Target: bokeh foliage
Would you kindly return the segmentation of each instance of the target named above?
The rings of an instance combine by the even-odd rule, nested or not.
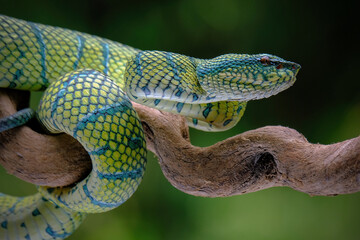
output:
[[[87,32],[114,40],[142,49],[155,49],[181,53],[196,57],[209,58],[225,53],[270,53],[302,64],[298,80],[292,88],[278,95],[265,100],[250,102],[243,118],[235,128],[223,133],[207,133],[191,130],[192,143],[196,145],[206,146],[244,131],[267,125],[280,125],[292,127],[306,136],[310,142],[328,144],[358,136],[360,132],[360,81],[358,73],[360,64],[359,51],[359,23],[354,1],[343,1],[336,3],[323,1],[215,0],[134,1],[96,0],[90,1],[0,0],[0,13],[23,19]],[[107,213],[90,215],[76,232],[69,239],[103,240],[118,239],[288,239],[359,239],[360,205],[360,193],[333,197],[312,197],[287,188],[274,188],[241,196],[213,199],[190,196],[175,189],[166,181],[153,154],[149,153],[149,162],[143,182],[133,197],[117,209]],[[0,181],[0,191],[11,194],[22,195],[36,192],[34,187],[8,175],[1,168]],[[32,100],[34,106],[39,93]]]

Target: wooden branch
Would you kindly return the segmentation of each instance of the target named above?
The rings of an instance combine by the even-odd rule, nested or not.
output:
[[[313,195],[331,195],[353,193],[360,190],[360,136],[356,138],[330,145],[311,144],[299,133],[292,129],[279,126],[269,126],[245,132],[208,147],[197,147],[190,144],[187,124],[182,117],[156,110],[134,103],[136,109],[142,121],[147,139],[148,149],[157,155],[163,173],[172,185],[182,191],[192,195],[212,197],[235,195],[252,192],[275,186],[288,186],[294,189]],[[91,164],[85,151],[77,142],[70,137],[63,134],[52,136],[36,132],[25,125],[19,128],[0,133],[0,162],[8,172],[26,181],[41,185],[62,186],[74,183],[87,175],[91,168]],[[28,101],[28,96],[19,91],[0,90],[0,118],[15,113],[17,107]]]

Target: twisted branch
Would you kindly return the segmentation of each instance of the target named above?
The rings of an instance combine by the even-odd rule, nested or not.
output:
[[[269,126],[245,132],[208,147],[197,147],[190,144],[188,128],[183,118],[172,114],[166,113],[134,103],[136,109],[142,121],[146,136],[148,149],[157,155],[163,173],[172,185],[182,191],[192,195],[213,197],[234,195],[252,192],[275,186],[288,186],[296,190],[313,195],[331,195],[353,193],[360,190],[360,137],[329,145],[311,144],[299,133],[292,129],[279,126]],[[24,180],[38,185],[63,186],[71,184],[80,180],[91,170],[91,165],[88,155],[78,142],[64,134],[52,136],[37,132],[25,126],[0,133],[0,163],[10,173]],[[0,117],[8,116],[26,105],[29,97],[27,93],[0,89]]]

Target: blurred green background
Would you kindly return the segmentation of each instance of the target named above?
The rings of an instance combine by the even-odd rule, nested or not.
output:
[[[223,133],[207,133],[191,130],[192,143],[196,145],[206,146],[244,131],[268,125],[281,125],[293,128],[305,135],[310,142],[328,144],[355,137],[360,134],[360,79],[358,73],[360,64],[358,12],[354,1],[329,2],[325,1],[271,1],[267,0],[251,1],[221,0],[127,1],[107,1],[103,0],[79,1],[0,0],[0,13],[23,19],[82,31],[108,38],[142,49],[154,49],[175,52],[202,58],[208,58],[227,53],[270,53],[301,64],[298,80],[292,88],[278,95],[265,100],[250,102],[243,118],[235,128]],[[333,197],[312,197],[288,188],[274,188],[241,196],[213,199],[190,196],[175,189],[165,179],[153,154],[149,152],[148,167],[143,181],[135,195],[117,209],[106,213],[90,215],[81,226],[69,239],[75,240],[146,239],[304,239],[360,239],[360,193]],[[1,168],[0,179],[0,191],[16,195],[22,195],[36,192],[34,187],[8,175]]]

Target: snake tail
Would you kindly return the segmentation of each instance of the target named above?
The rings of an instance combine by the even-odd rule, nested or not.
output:
[[[76,212],[59,207],[46,199],[38,193],[34,195],[25,197],[16,197],[0,194],[0,238],[4,240],[17,239],[23,239],[27,240],[34,239],[63,239],[71,235],[71,234],[80,224],[86,215],[85,213]]]
[[[35,116],[35,112],[31,109],[30,108],[26,108],[19,111],[14,114],[7,117],[3,118],[0,119],[0,132],[2,132],[16,127],[21,126],[25,124],[31,119]]]

